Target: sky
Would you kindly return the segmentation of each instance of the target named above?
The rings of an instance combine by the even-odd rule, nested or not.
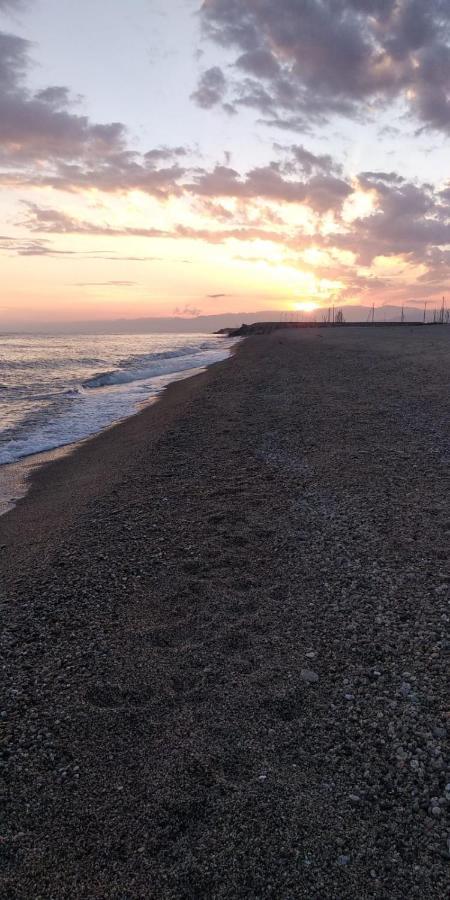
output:
[[[450,281],[450,2],[444,0],[192,0],[13,0],[0,0],[0,246],[1,262],[0,329],[25,328],[47,323],[153,316],[192,316],[256,310],[307,311],[335,305],[438,307]]]

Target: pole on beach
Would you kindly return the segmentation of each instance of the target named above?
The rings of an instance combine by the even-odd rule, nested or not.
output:
[[[424,304],[423,321],[424,325],[426,322],[426,317],[427,305],[427,301],[425,301]]]

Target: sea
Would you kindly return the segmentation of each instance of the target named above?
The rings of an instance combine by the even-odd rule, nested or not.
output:
[[[5,512],[24,491],[22,472],[27,476],[31,457],[34,465],[46,460],[48,452],[73,445],[134,414],[143,406],[153,401],[170,382],[190,376],[227,357],[235,341],[226,337],[203,334],[104,334],[86,335],[0,334],[0,512]]]

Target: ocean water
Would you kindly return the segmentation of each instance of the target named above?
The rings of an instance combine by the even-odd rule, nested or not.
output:
[[[234,341],[226,338],[202,334],[186,335],[16,335],[0,335],[0,467],[16,462],[30,456],[78,442],[135,413],[139,407],[157,396],[168,383],[226,358]]]

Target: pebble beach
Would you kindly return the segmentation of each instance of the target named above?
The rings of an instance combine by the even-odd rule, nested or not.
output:
[[[361,900],[365,898],[438,900],[447,896],[449,851],[448,688],[448,384],[450,328],[444,326],[363,328],[353,327],[277,331],[244,339],[229,359],[168,388],[156,404],[83,444],[75,452],[35,472],[28,494],[0,520],[0,588],[2,628],[1,774],[2,778],[1,893],[7,900],[85,898],[178,900],[251,898],[255,900]]]

